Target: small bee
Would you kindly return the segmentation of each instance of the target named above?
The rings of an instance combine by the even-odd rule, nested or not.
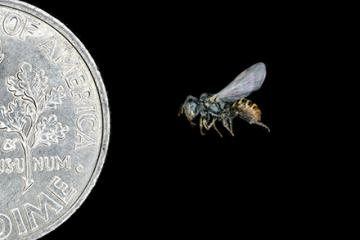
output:
[[[266,69],[265,64],[260,62],[251,66],[240,74],[228,85],[222,90],[216,94],[212,94],[204,93],[198,98],[189,95],[181,107],[178,116],[184,114],[188,120],[192,125],[196,125],[193,121],[196,117],[200,115],[199,121],[200,133],[204,135],[203,129],[208,130],[214,128],[221,138],[222,135],[216,126],[216,122],[218,121],[222,122],[223,126],[234,136],[233,127],[233,119],[237,116],[251,124],[255,124],[265,128],[270,132],[270,129],[265,124],[261,122],[261,112],[257,105],[251,101],[245,98],[253,92],[261,88],[266,75]]]

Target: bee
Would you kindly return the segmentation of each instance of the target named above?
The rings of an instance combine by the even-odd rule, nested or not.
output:
[[[265,124],[261,122],[261,112],[258,106],[250,100],[245,98],[253,92],[261,88],[266,76],[266,68],[264,63],[259,62],[248,68],[237,76],[234,80],[218,93],[214,94],[205,93],[201,94],[199,98],[189,95],[181,106],[178,116],[184,114],[187,119],[192,125],[197,125],[193,122],[199,115],[199,125],[201,135],[205,135],[204,129],[208,131],[212,128],[222,137],[221,133],[218,129],[216,125],[217,122],[221,122],[225,129],[229,131],[232,136],[234,136],[233,127],[233,119],[237,117],[244,120],[250,124],[254,124],[264,128],[270,132],[270,129]]]

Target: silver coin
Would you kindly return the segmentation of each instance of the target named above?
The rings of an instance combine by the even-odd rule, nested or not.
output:
[[[0,0],[0,240],[27,239],[37,239],[53,230],[66,220],[83,202],[95,184],[104,162],[109,140],[109,114],[107,98],[101,77],[93,60],[79,40],[61,23],[40,9],[25,3],[13,0]]]

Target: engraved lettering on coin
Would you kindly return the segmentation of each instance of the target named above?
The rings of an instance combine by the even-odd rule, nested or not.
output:
[[[23,2],[14,0],[0,0],[0,173],[0,240],[13,240],[22,239],[35,240],[50,232],[71,216],[87,197],[100,173],[105,158],[109,137],[109,113],[106,93],[100,75],[92,58],[78,39],[62,24],[47,14]]]
[[[57,176],[55,176],[51,182],[48,188],[54,195],[66,205],[69,204],[70,201],[77,192],[77,190],[73,187],[69,186],[68,184],[61,180],[61,178]]]
[[[25,18],[16,13],[14,13],[10,12],[10,13],[6,15],[3,21],[3,29],[6,34],[10,36],[16,36],[20,39],[24,41],[27,36],[32,35],[37,32],[37,30],[39,27],[40,23],[34,20],[29,18]]]
[[[10,234],[12,230],[12,225],[10,219],[7,215],[1,214],[0,215],[0,240],[6,239]]]
[[[10,13],[4,18],[3,23],[3,28],[5,33],[11,36],[13,36],[19,34],[21,30],[23,23],[22,19],[21,18],[18,14],[14,13]]]
[[[42,192],[37,196],[37,204],[26,203],[24,206],[28,220],[29,220],[31,230],[35,230],[39,227],[38,222],[41,221],[45,222],[49,221],[49,209],[53,210],[56,214],[60,213],[60,211],[64,208],[60,204],[56,202],[53,198],[46,194]]]
[[[31,163],[31,168],[33,172],[45,172],[64,171],[68,171],[73,169],[72,161],[71,160],[71,156],[69,155],[63,157],[56,155],[58,156],[45,156],[33,157]],[[25,174],[25,158],[0,158],[0,174]],[[75,170],[78,171],[78,166]]]
[[[22,216],[19,208],[15,208],[11,210],[11,212],[15,221],[17,227],[18,233],[20,236],[26,234],[28,232],[26,227],[24,223],[24,220]]]

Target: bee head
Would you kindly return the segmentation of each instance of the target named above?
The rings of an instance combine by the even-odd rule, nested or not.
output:
[[[200,95],[200,99],[199,97],[200,101],[206,102],[205,101],[212,95],[208,93],[203,93]]]
[[[191,122],[199,113],[199,101],[196,97],[190,96],[188,96],[185,101],[181,108],[181,112],[179,113],[184,113],[187,119]]]

